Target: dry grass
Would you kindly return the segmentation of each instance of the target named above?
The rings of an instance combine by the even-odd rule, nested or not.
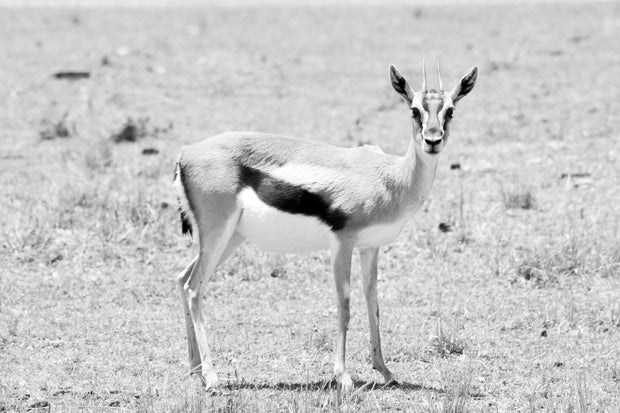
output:
[[[0,151],[0,411],[126,412],[417,411],[619,411],[620,309],[620,232],[616,206],[620,201],[620,101],[617,4],[431,7],[394,9],[360,8],[157,10],[4,10],[0,15],[3,72]],[[367,324],[358,271],[353,276],[352,318],[348,344],[348,365],[357,384],[355,396],[342,400],[330,378],[336,320],[328,254],[274,256],[245,245],[223,266],[206,290],[205,307],[218,374],[230,383],[214,394],[204,394],[187,372],[185,333],[174,277],[196,253],[189,240],[181,236],[171,175],[180,146],[226,130],[260,130],[350,146],[369,142],[395,154],[405,152],[410,130],[408,112],[389,87],[387,68],[393,62],[418,86],[420,60],[442,56],[444,84],[452,84],[475,63],[481,66],[479,85],[460,105],[429,201],[381,257],[379,287],[385,355],[401,385],[385,388],[369,365]],[[41,139],[40,130],[47,120],[72,132],[61,139]],[[52,77],[61,70],[89,70],[90,78],[72,81]],[[113,142],[130,120],[138,127],[135,142]],[[459,321],[437,328],[436,319]],[[430,335],[438,336],[436,347],[428,343]]]
[[[521,185],[506,189],[502,188],[502,193],[504,205],[507,209],[520,209],[527,210],[535,208],[536,204],[535,197],[531,189]]]
[[[435,335],[431,337],[431,345],[435,353],[443,357],[451,355],[458,355],[463,354],[466,346],[463,340],[457,337],[456,319],[452,325],[448,326],[439,319],[437,321],[437,331]]]
[[[429,401],[426,411],[429,413],[465,413],[469,411],[468,405],[470,400],[469,390],[471,386],[472,376],[464,374],[449,378],[449,386],[446,390],[440,401]]]
[[[53,122],[47,119],[43,119],[42,123],[42,127],[39,132],[41,139],[46,140],[51,140],[59,138],[67,138],[74,134],[75,130],[68,124],[67,120],[68,116],[68,112],[65,112],[60,118],[59,120]]]

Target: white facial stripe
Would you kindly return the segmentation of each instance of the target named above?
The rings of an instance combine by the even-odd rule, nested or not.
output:
[[[423,129],[425,129],[429,119],[429,113],[424,110],[422,110],[422,123]]]

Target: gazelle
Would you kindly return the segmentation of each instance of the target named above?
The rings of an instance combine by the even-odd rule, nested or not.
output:
[[[406,221],[425,201],[435,177],[439,154],[447,141],[455,104],[472,90],[476,81],[478,69],[474,67],[465,75],[451,92],[444,92],[438,67],[439,90],[427,90],[425,69],[421,90],[416,93],[395,66],[390,66],[392,88],[407,102],[412,114],[413,133],[407,153],[402,157],[386,154],[379,150],[362,147],[346,148],[310,141],[250,132],[228,132],[183,148],[176,166],[175,183],[178,189],[183,232],[196,233],[200,248],[199,254],[177,277],[185,314],[191,371],[200,375],[207,389],[217,384],[218,378],[214,368],[201,309],[201,286],[245,239],[269,251],[282,252],[307,252],[330,249],[336,289],[338,325],[334,372],[344,391],[352,390],[353,382],[345,367],[346,336],[349,322],[350,274],[353,249],[359,250],[369,320],[372,364],[388,383],[396,381],[384,362],[380,340],[377,295],[377,262],[379,247],[390,243],[397,237]]]

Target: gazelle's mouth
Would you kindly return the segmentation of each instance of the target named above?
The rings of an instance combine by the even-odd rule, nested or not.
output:
[[[442,142],[440,141],[433,145],[429,144],[425,142],[423,144],[423,150],[427,153],[432,154],[436,154],[440,153],[443,147]]]

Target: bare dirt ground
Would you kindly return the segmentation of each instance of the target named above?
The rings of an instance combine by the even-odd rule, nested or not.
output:
[[[620,411],[620,268],[619,221],[620,187],[620,52],[618,48],[619,3],[581,5],[471,6],[400,8],[268,8],[153,10],[3,10],[0,14],[0,94],[0,411],[303,411],[433,411]],[[191,241],[181,236],[172,181],[173,164],[181,146],[227,130],[258,130],[352,146],[371,142],[394,154],[406,151],[410,130],[409,112],[389,86],[388,65],[392,62],[419,87],[421,59],[432,62],[441,55],[445,84],[451,85],[475,63],[481,67],[477,88],[459,105],[430,200],[380,258],[379,290],[384,348],[388,362],[402,384],[384,389],[369,365],[367,321],[356,262],[347,363],[361,391],[342,401],[330,379],[336,316],[327,254],[276,256],[244,245],[208,285],[206,312],[218,371],[225,385],[215,394],[204,394],[187,373],[185,330],[174,277],[196,253]],[[85,79],[54,78],[55,73],[68,70],[89,72]]]

